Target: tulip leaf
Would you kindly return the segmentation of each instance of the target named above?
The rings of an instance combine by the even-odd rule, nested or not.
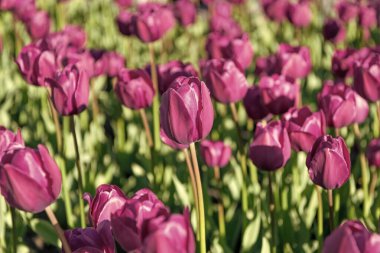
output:
[[[185,186],[182,182],[180,182],[176,175],[173,175],[173,179],[174,185],[176,189],[176,191],[180,200],[184,206],[190,206],[190,201],[189,196],[187,192],[187,190]]]
[[[267,238],[263,237],[262,240],[262,244],[261,253],[270,253],[270,246],[269,242]]]
[[[45,242],[52,245],[57,247],[59,246],[58,241],[58,237],[53,227],[48,221],[35,218],[30,221],[30,226],[33,231],[40,236],[41,236],[44,241]]]
[[[243,238],[243,244],[242,242],[243,251],[246,251],[252,248],[252,247],[256,242],[257,241],[260,230],[260,217],[258,214],[255,219],[251,222],[248,225],[244,233]]]

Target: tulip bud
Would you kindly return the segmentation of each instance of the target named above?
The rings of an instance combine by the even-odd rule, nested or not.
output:
[[[310,72],[312,67],[311,64],[310,50],[306,47],[293,47],[289,45],[285,44],[281,44],[277,53],[278,60],[282,75],[295,79],[299,78],[303,78],[307,76]]]
[[[325,39],[326,40],[330,41],[336,44],[337,43],[344,41],[346,37],[346,31],[342,23],[337,20],[333,19],[330,19],[325,22],[323,26],[323,35]]]
[[[263,104],[268,110],[270,113],[277,114],[281,114],[286,112],[292,107],[296,105],[298,94],[299,96],[299,85],[293,79],[283,76],[276,75],[276,74],[270,77],[265,76],[261,78],[258,85],[260,89],[261,95],[261,100]]]
[[[125,67],[126,62],[124,57],[116,52],[106,52],[104,56],[106,64],[105,69],[106,74],[111,77],[114,77],[118,75],[119,71]]]
[[[252,119],[255,120],[259,120],[263,119],[269,115],[269,112],[266,107],[262,104],[261,99],[261,95],[260,90],[258,86],[253,86],[248,89],[248,90],[245,97],[244,96],[243,103],[245,108],[248,116]]]
[[[48,13],[44,11],[39,11],[33,14],[30,19],[26,22],[26,26],[29,34],[33,40],[36,40],[44,37],[49,33],[50,29],[50,19]]]
[[[90,52],[91,57],[93,58],[94,64],[94,70],[92,76],[93,77],[97,77],[102,75],[105,74],[107,65],[108,65],[108,62],[106,61],[105,54],[106,51],[101,49],[91,49]]]
[[[111,218],[111,214],[122,208],[127,201],[128,200],[121,190],[121,189],[114,185],[103,184],[97,187],[95,197],[92,199],[89,193],[84,193],[84,199],[88,202],[89,206],[89,217],[91,222],[94,227],[98,227],[100,224],[110,222]]]
[[[174,14],[179,23],[183,26],[188,26],[194,23],[195,23],[197,12],[195,5],[189,0],[179,0],[174,3]]]
[[[350,157],[349,152],[345,143],[341,137],[334,138],[328,135],[326,135],[318,138],[313,145],[312,150],[308,153],[306,162],[311,180],[316,184],[326,189],[335,189],[340,187],[349,179],[351,167]]]
[[[60,72],[56,74],[58,75],[53,79],[46,79],[46,81],[50,86],[52,90],[52,95],[51,99],[55,108],[60,115],[67,116],[78,114],[87,108],[89,97],[89,77],[86,71],[79,68],[75,65],[69,65]]]
[[[56,200],[60,194],[62,182],[61,179],[61,175],[58,167],[46,148],[42,145],[38,145],[38,149],[22,148],[11,150],[4,155],[0,167],[0,185],[1,193],[9,204],[13,207],[28,212],[37,213],[42,211]]]
[[[230,60],[218,59],[214,59],[206,62],[205,66],[202,67],[202,75],[204,76],[207,85],[213,97],[218,101],[224,103],[231,103],[236,102],[243,99],[248,89],[248,84],[244,74],[234,62]]]
[[[234,19],[230,17],[218,16],[212,16],[211,19],[209,26],[212,33],[216,33],[222,36],[226,37],[230,39],[235,38],[240,36],[244,33],[243,32],[240,26]]]
[[[116,24],[117,22],[118,28],[120,33],[126,36],[130,36],[134,34],[135,33],[134,28],[132,22],[133,16],[134,18],[133,14],[128,11],[121,11],[118,15],[116,19]]]
[[[208,135],[212,128],[214,117],[214,112],[209,91],[204,83],[195,77],[178,77],[173,83],[169,89],[163,94],[160,109],[160,124],[167,137],[178,143],[187,145],[205,138]]]
[[[370,233],[360,221],[349,221],[351,220],[345,222],[333,231],[326,239],[324,243],[323,249],[323,253],[356,253],[365,252],[365,245],[371,235]],[[375,252],[374,250],[369,252]]]
[[[95,61],[88,50],[83,49],[79,49],[79,50],[76,48],[70,47],[58,54],[57,58],[59,62],[63,69],[64,68],[73,65],[74,65],[79,69],[87,73],[88,77],[90,78],[96,76],[96,72]]]
[[[213,32],[208,35],[205,47],[206,51],[207,51],[208,59],[219,59],[224,58],[224,54],[225,48],[229,45],[230,41],[230,40],[227,36],[220,34],[216,32]]]
[[[103,224],[95,228],[90,227],[84,228],[78,228],[70,230],[65,231],[65,236],[69,244],[71,250],[76,253],[115,253],[115,245],[110,226],[109,224]]]
[[[371,52],[368,56],[359,63],[356,63],[354,69],[354,89],[362,96],[366,99],[373,102],[380,100],[380,54],[376,52]]]
[[[230,2],[224,1],[215,1],[212,3],[213,4],[207,7],[210,8],[210,12],[212,17],[219,16],[225,17],[229,18],[232,17],[232,7],[233,7]]]
[[[302,107],[301,109],[293,108],[288,111],[283,117],[286,122],[286,126],[289,136],[292,148],[296,151],[300,151],[309,152],[311,149],[316,139],[320,136],[325,135],[326,127],[325,117],[323,112],[318,112],[312,113],[308,107]]]
[[[366,154],[368,161],[369,165],[374,166],[377,168],[380,168],[380,139],[373,139],[368,145],[366,152]]]
[[[207,166],[212,167],[218,166],[220,168],[225,167],[228,163],[230,159],[231,155],[231,150],[230,146],[226,144],[221,141],[215,141],[215,142],[208,140],[203,140],[200,145],[201,149],[201,155]]]
[[[266,125],[259,123],[257,125],[254,136],[254,140],[250,146],[249,156],[252,161],[257,167],[259,169],[267,171],[274,171],[284,166],[289,159],[291,152],[291,148],[288,134],[282,123],[279,121],[272,121]]]
[[[0,164],[4,153],[12,151],[16,149],[24,148],[25,145],[19,129],[16,134],[15,134],[9,130],[1,126],[0,127]]]
[[[243,35],[235,38],[229,41],[228,45],[224,48],[222,49],[224,57],[224,58],[233,60],[236,63],[244,69],[248,68],[252,62],[254,54],[252,45],[247,34],[245,32]]]
[[[117,81],[115,88],[115,92],[122,104],[129,108],[135,109],[139,109],[148,107],[152,104],[154,95],[155,94],[152,82],[147,72],[141,69],[133,70],[122,69],[119,73]]]
[[[312,17],[312,13],[308,3],[306,2],[307,3],[302,3],[290,4],[288,7],[287,12],[287,16],[289,20],[294,26],[299,27],[306,27],[310,24]]]

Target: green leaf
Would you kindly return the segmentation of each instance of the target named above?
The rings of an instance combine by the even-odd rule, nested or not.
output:
[[[59,242],[58,237],[53,226],[48,222],[46,220],[42,220],[36,218],[31,220],[30,225],[31,229],[37,234],[42,237],[43,240],[47,243],[57,247],[59,246]]]
[[[261,253],[270,253],[270,246],[269,242],[267,238],[263,237],[262,242],[262,244]]]
[[[245,231],[243,237],[243,241],[242,243],[243,251],[250,250],[255,243],[257,241],[260,230],[260,217],[258,214],[255,219],[251,222],[250,222]]]
[[[173,175],[173,180],[175,188],[180,200],[184,206],[190,206],[190,202],[189,195],[186,188],[183,183],[179,181],[176,175]]]

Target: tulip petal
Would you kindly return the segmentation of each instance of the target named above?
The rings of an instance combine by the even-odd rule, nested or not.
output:
[[[255,145],[250,147],[250,157],[252,161],[259,169],[271,171],[281,168],[284,163],[284,157],[282,151],[280,147],[266,146]]]
[[[198,132],[200,135],[198,139],[202,139],[206,137],[210,132],[213,126],[214,116],[214,112],[209,90],[208,89],[204,83],[202,81],[201,85],[200,94],[200,99],[201,101],[199,109],[200,113],[198,115],[197,120],[197,124]]]
[[[345,100],[347,101],[343,101],[341,105],[336,109],[332,118],[332,121],[335,128],[340,128],[352,124],[356,116],[356,111],[354,102],[350,100]]]
[[[309,152],[312,148],[314,143],[317,138],[317,136],[314,136],[314,135],[307,132],[297,131],[295,131],[290,133],[290,137],[292,148],[296,151],[300,151]]]

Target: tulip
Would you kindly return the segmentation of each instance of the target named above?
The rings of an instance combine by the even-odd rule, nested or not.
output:
[[[88,77],[90,78],[96,76],[96,71],[95,61],[88,50],[70,47],[58,53],[57,59],[60,65],[64,68],[69,66],[74,65],[79,69],[87,73]]]
[[[133,1],[131,0],[115,0],[116,4],[120,7],[123,8],[127,8],[131,6]]]
[[[179,0],[175,2],[174,3],[174,14],[179,23],[183,26],[188,26],[194,23],[195,23],[197,12],[195,5],[189,0]]]
[[[265,76],[261,78],[258,85],[260,89],[261,97],[262,104],[267,108],[270,113],[277,114],[281,114],[287,111],[292,107],[296,105],[297,99],[299,92],[299,85],[290,78],[276,74],[270,77]]]
[[[57,75],[54,79],[46,79],[50,86],[52,90],[52,95],[51,99],[55,108],[60,115],[66,116],[78,114],[87,108],[89,97],[89,77],[86,71],[79,68],[75,65],[69,65],[60,72]]]
[[[233,60],[236,63],[244,69],[248,68],[252,62],[254,54],[252,45],[247,34],[245,32],[243,35],[235,38],[229,41],[228,45],[224,48],[222,49],[224,57],[224,58]]]
[[[68,46],[74,47],[77,48],[82,48],[85,46],[87,38],[86,33],[81,27],[73,25],[69,25],[65,26],[61,33],[68,38]]]
[[[206,51],[207,51],[208,59],[219,59],[224,58],[225,54],[225,47],[226,49],[230,42],[230,40],[227,36],[220,34],[216,32],[213,32],[208,35],[205,47]]]
[[[280,67],[282,75],[295,79],[299,78],[303,78],[307,76],[310,72],[312,67],[311,63],[310,50],[306,47],[293,47],[289,45],[285,44],[281,44],[277,53],[278,60]]]
[[[214,114],[210,93],[205,84],[195,77],[178,77],[173,83],[169,89],[163,94],[160,109],[160,123],[163,130],[170,139],[178,143],[187,145],[205,138],[211,130],[213,124]]]
[[[323,249],[323,253],[358,253],[365,252],[365,246],[367,242],[371,235],[370,233],[360,221],[349,221],[351,220],[345,222],[332,232],[325,240]],[[374,252],[373,250],[369,252]]]
[[[126,36],[130,36],[134,34],[134,28],[132,24],[133,14],[132,14],[128,11],[121,11],[118,15],[116,19],[116,22],[120,33]]]
[[[111,221],[111,214],[115,212],[124,206],[124,205],[128,200],[121,190],[121,189],[114,185],[103,184],[97,187],[95,197],[92,199],[89,193],[84,193],[84,199],[88,202],[89,206],[89,217],[92,224],[95,228],[103,223],[107,223]]]
[[[376,9],[372,7],[368,6],[362,6],[360,7],[359,18],[359,24],[364,28],[372,28],[376,27],[377,23],[377,16]]]
[[[379,252],[380,250],[380,235],[378,234],[371,234],[369,238],[366,241],[364,253],[368,253]]]
[[[366,154],[368,161],[369,165],[379,168],[380,168],[380,139],[373,139],[368,145],[366,152]]]
[[[104,224],[95,228],[91,227],[83,228],[78,228],[70,230],[65,231],[65,236],[69,244],[72,251],[76,253],[115,253],[115,245],[111,230],[109,224]]]
[[[4,153],[12,151],[16,149],[24,148],[25,145],[19,129],[16,134],[15,134],[9,130],[1,126],[0,127],[0,164]]]
[[[105,69],[106,74],[111,77],[114,77],[118,75],[119,71],[125,67],[126,61],[124,57],[116,52],[106,52],[104,56],[106,64]]]
[[[248,116],[252,119],[255,120],[260,120],[265,118],[269,116],[269,112],[266,107],[262,104],[261,99],[261,95],[260,90],[258,86],[253,86],[248,89],[248,90],[243,100],[243,103]]]
[[[97,77],[102,75],[105,74],[106,68],[108,64],[104,56],[105,54],[105,50],[97,49],[91,49],[90,52],[91,57],[93,58],[94,64],[94,70],[92,75],[90,76],[95,77]]]
[[[231,155],[231,147],[221,141],[215,141],[215,142],[207,140],[203,140],[200,145],[201,149],[201,155],[207,166],[211,167],[215,167],[216,166],[220,168],[225,167],[228,163],[230,159]]]
[[[26,26],[29,34],[33,40],[36,40],[44,37],[49,33],[50,29],[50,19],[48,13],[44,11],[38,11],[32,15],[30,19],[26,22]]]
[[[289,4],[288,0],[261,0],[261,3],[263,7],[265,13],[268,18],[272,20],[277,22],[281,22],[285,20],[286,16],[287,9]]]
[[[325,114],[327,123],[328,126],[338,128],[344,127],[356,122],[357,123],[362,123],[366,118],[368,114],[369,110],[367,102],[348,86],[342,83],[333,84],[330,80],[324,84],[322,91],[318,95],[318,102],[319,106]]]
[[[368,56],[359,63],[357,62],[354,67],[354,89],[362,96],[369,101],[374,102],[380,99],[380,54],[376,52],[371,52]]]
[[[35,0],[25,0],[21,1],[17,0],[13,2],[15,2],[15,6],[13,6],[12,11],[14,16],[22,22],[24,23],[28,23],[31,18],[38,12],[36,5]],[[9,2],[5,0],[4,0],[2,2]],[[14,0],[10,0],[12,1]]]
[[[302,3],[290,4],[288,7],[287,12],[287,16],[289,20],[294,26],[299,27],[308,27],[311,22],[312,17],[312,13],[308,3],[306,2],[307,3]]]
[[[170,139],[165,133],[161,127],[160,132],[160,137],[163,143],[164,143],[172,148],[172,149],[179,150],[185,149],[189,147],[189,145],[182,144],[178,143],[173,140]]]
[[[62,184],[60,170],[44,145],[38,145],[38,149],[24,148],[18,148],[5,153],[0,164],[0,185],[1,193],[9,204],[11,206],[24,211],[35,213],[41,212],[57,199],[61,191]]]
[[[218,16],[212,16],[211,19],[209,26],[211,32],[216,33],[222,36],[224,36],[228,38],[233,38],[241,36],[243,32],[240,26],[235,20],[230,17]]]
[[[312,150],[308,153],[306,162],[311,180],[316,184],[326,189],[335,189],[341,187],[348,179],[350,175],[351,165],[349,152],[345,143],[341,137],[334,138],[328,135],[326,135],[318,138],[313,145]]]
[[[337,20],[333,19],[330,19],[326,21],[323,26],[323,35],[325,39],[326,40],[330,41],[336,44],[337,43],[344,41],[346,37],[346,31],[342,23]]]
[[[144,241],[143,248],[142,252],[169,253],[179,253],[177,252],[195,253],[196,249],[194,235],[191,226],[190,219],[190,215],[188,209],[185,210],[183,215],[175,214],[171,215],[165,220],[161,217],[149,223],[149,228],[152,230],[149,234]]]
[[[214,59],[206,62],[202,69],[202,75],[204,76],[207,85],[210,90],[213,97],[218,101],[224,103],[233,103],[243,99],[248,89],[248,84],[244,74],[234,62],[230,60],[218,59]]]
[[[325,117],[323,112],[313,112],[307,107],[303,107],[300,109],[293,108],[283,116],[283,117],[286,122],[286,126],[289,136],[292,148],[297,152],[301,151],[308,152],[310,151],[316,139],[321,136],[325,135],[326,129],[326,124]]]
[[[220,16],[228,18],[232,17],[232,4],[226,1],[216,1],[210,6],[207,7],[210,8],[211,17]]]
[[[140,109],[148,107],[152,104],[153,98],[155,93],[154,91],[152,82],[147,72],[141,69],[133,70],[122,69],[119,73],[115,88],[115,92],[120,101],[128,108],[136,109]]]
[[[338,12],[339,19],[346,23],[352,20],[356,19],[359,13],[359,6],[358,4],[347,1],[340,1],[336,6],[337,14]]]
[[[264,76],[270,76],[274,74],[279,74],[278,66],[277,62],[278,60],[276,55],[271,55],[267,57],[261,57],[257,58],[256,63],[255,74],[261,77]]]
[[[290,157],[291,147],[288,134],[283,124],[279,121],[273,121],[265,125],[259,122],[257,125],[254,136],[254,140],[250,146],[249,154],[250,158],[255,165],[260,169],[266,171],[274,171],[284,166]]]
[[[332,60],[332,71],[335,77],[342,79],[344,79],[348,77],[352,77],[354,74],[354,66],[356,61],[361,61],[369,55],[370,51],[368,48],[363,48],[358,50],[347,48],[349,49],[340,50],[336,50],[334,53]]]

